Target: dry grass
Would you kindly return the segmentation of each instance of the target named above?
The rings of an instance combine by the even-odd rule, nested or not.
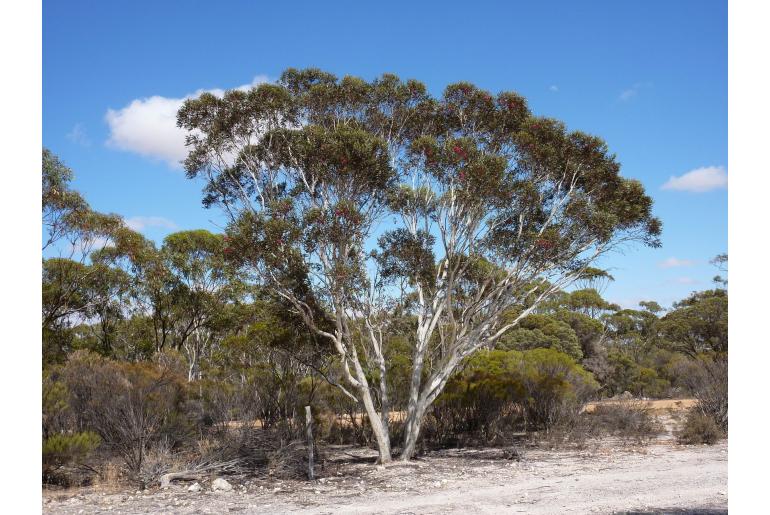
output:
[[[662,399],[660,400],[634,400],[634,404],[643,409],[654,412],[686,411],[698,404],[696,399]],[[585,405],[582,411],[587,413],[591,413],[596,410],[597,406],[605,406],[622,405],[629,401],[625,400],[606,399],[605,400],[590,402]]]

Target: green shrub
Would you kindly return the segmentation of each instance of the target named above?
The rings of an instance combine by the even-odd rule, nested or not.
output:
[[[592,376],[566,354],[550,349],[541,348],[524,351],[505,351],[497,350],[480,352],[468,360],[463,368],[451,379],[442,395],[438,399],[425,436],[447,444],[457,442],[458,435],[475,434],[489,444],[518,428],[527,430],[548,429],[576,418],[584,402],[594,394],[598,387]]]
[[[523,386],[525,395],[523,402],[528,427],[548,429],[557,424],[572,420],[578,415],[584,403],[593,396],[599,386],[590,373],[586,371],[571,358],[565,354],[549,349],[537,349],[523,353],[520,380]]]
[[[689,411],[682,428],[677,435],[679,442],[685,444],[705,444],[712,445],[724,437],[724,433],[712,416],[702,413],[699,409],[695,408]]]
[[[65,465],[82,462],[101,444],[101,438],[96,434],[89,431],[67,434],[61,433],[51,435],[43,441],[42,449],[43,463],[44,471],[51,472]]]

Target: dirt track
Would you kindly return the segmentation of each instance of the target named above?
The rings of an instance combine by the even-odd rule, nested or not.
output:
[[[438,452],[412,464],[378,468],[368,463],[348,464],[338,470],[326,469],[324,478],[313,483],[302,481],[252,481],[227,493],[212,493],[205,482],[203,492],[191,493],[181,484],[169,490],[137,495],[133,492],[112,494],[93,492],[71,497],[50,492],[45,494],[43,512],[55,514],[102,513],[134,514],[257,513],[358,514],[517,513],[533,514],[654,512],[675,513],[727,513],[727,445],[682,447],[665,440],[645,448],[631,447],[605,440],[580,451],[536,450],[526,451],[521,462],[504,460],[499,450],[458,450]]]

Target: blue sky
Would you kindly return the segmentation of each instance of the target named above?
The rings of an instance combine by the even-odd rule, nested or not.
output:
[[[719,1],[461,2],[335,2],[216,2],[61,2],[46,0],[43,4],[43,143],[76,172],[74,184],[96,210],[119,213],[145,235],[159,240],[172,230],[204,227],[214,231],[224,220],[218,211],[200,207],[200,184],[187,180],[175,162],[181,151],[172,113],[182,98],[201,90],[233,88],[278,77],[284,68],[316,66],[340,75],[351,74],[370,79],[386,71],[423,81],[436,95],[449,83],[465,79],[493,92],[512,89],[526,96],[534,113],[563,119],[570,127],[602,136],[623,166],[623,175],[641,180],[655,201],[655,212],[664,222],[662,249],[631,248],[602,262],[617,279],[606,291],[607,298],[627,306],[648,298],[667,305],[697,289],[707,288],[716,270],[707,261],[727,249],[727,2]]]

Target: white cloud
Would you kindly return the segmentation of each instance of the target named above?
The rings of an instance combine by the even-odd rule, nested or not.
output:
[[[558,86],[556,85],[551,85],[549,88],[550,91],[554,92],[558,92],[559,90]]]
[[[91,145],[91,141],[86,132],[84,127],[82,123],[76,123],[71,130],[71,131],[66,134],[67,139],[76,144],[81,145],[87,147]]]
[[[623,101],[627,101],[629,100],[638,94],[638,89],[634,88],[624,90],[619,96],[619,99]]]
[[[700,193],[727,187],[727,174],[723,166],[711,166],[694,169],[680,176],[672,176],[661,188],[667,190],[686,191]]]
[[[624,90],[619,94],[618,99],[623,102],[626,102],[639,95],[641,89],[651,87],[653,83],[649,82],[639,82],[628,88]]]
[[[166,218],[157,216],[135,216],[124,220],[126,226],[135,231],[140,232],[149,227],[159,227],[174,230],[179,227],[172,221]]]
[[[673,280],[676,283],[686,285],[695,284],[699,282],[699,281],[693,278],[684,276],[682,277],[678,277]]]
[[[178,110],[186,99],[198,97],[206,91],[220,97],[224,95],[224,89],[197,90],[198,91],[180,98],[153,96],[134,100],[124,107],[116,110],[108,108],[105,118],[110,130],[107,145],[114,148],[135,153],[151,159],[163,161],[173,168],[181,168],[180,162],[188,155],[185,145],[185,131],[176,126],[176,116]],[[256,85],[270,81],[266,76],[258,74],[250,84],[240,86],[234,89],[247,90]]]
[[[665,260],[658,263],[658,267],[665,268],[684,267],[691,266],[695,265],[695,261],[686,259],[679,259],[675,257],[670,257]]]

